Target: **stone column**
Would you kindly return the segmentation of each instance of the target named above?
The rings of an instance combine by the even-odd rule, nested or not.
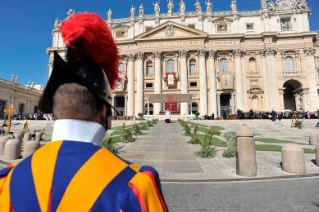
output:
[[[187,61],[186,61],[188,50],[180,50],[179,52],[181,67],[181,75],[180,79],[181,83],[181,94],[188,94],[188,80],[187,65]],[[185,102],[181,103],[181,115],[188,114],[189,114],[188,110],[189,110],[188,104],[190,103],[183,103]]]
[[[276,67],[275,54],[277,53],[277,49],[273,48],[266,48],[263,50],[266,58],[266,62],[267,80],[268,90],[269,108],[270,112],[272,109],[277,110],[279,110],[279,103],[278,99],[279,93],[277,79],[277,71]]]
[[[265,95],[264,96],[264,110],[266,111],[270,111],[269,104],[269,96],[268,85],[267,74],[266,63],[265,52],[262,50],[260,50],[261,60],[261,67],[263,79],[263,87]]]
[[[136,102],[135,115],[138,115],[138,113],[143,113],[144,111],[144,72],[143,66],[144,56],[144,52],[138,52],[137,54],[136,52],[137,64],[137,89]]]
[[[310,101],[310,111],[314,111],[314,110],[318,109],[319,102],[318,98],[317,89],[317,80],[316,73],[314,56],[316,49],[311,47],[312,48],[304,48],[305,58],[306,56],[306,62],[307,74],[309,91]]]
[[[233,53],[235,60],[235,67],[236,85],[236,111],[239,107],[239,109],[244,110],[244,98],[243,81],[243,77],[241,63],[241,57],[243,53],[243,50],[239,49],[235,49],[233,52]]]
[[[197,51],[199,58],[199,69],[200,87],[200,113],[202,116],[207,115],[208,115],[207,104],[208,106],[207,95],[207,80],[206,61],[206,50],[204,49],[200,49]]]
[[[162,52],[160,51],[155,51],[157,52],[153,52],[154,58],[155,58],[155,62],[154,67],[155,67],[154,88],[154,93],[157,94],[161,94],[162,88],[162,75],[161,64]],[[154,108],[153,115],[158,115],[161,110],[161,103],[154,103]]]
[[[295,99],[296,111],[300,111],[299,102],[299,98],[298,94],[294,94]]]
[[[209,51],[208,52],[208,68],[209,72],[210,88],[210,113],[214,113],[216,117],[217,115],[217,110],[216,97],[217,93],[216,88],[216,79],[215,62],[216,50],[211,50]]]
[[[127,116],[127,110],[128,112],[127,107],[127,102],[128,96],[126,95],[124,95],[125,98],[124,105],[125,103],[124,116]]]
[[[231,93],[231,102],[232,110],[232,114],[235,114],[235,98],[234,93]]]
[[[128,92],[127,101],[127,116],[133,116],[134,114],[134,55],[130,54],[126,56],[128,61],[128,68],[127,73],[128,83],[127,88]]]
[[[217,115],[219,118],[221,114],[220,113],[221,109],[220,96],[221,96],[219,92],[217,95]]]

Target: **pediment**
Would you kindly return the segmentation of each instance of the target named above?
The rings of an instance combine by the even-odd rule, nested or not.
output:
[[[142,34],[138,35],[134,40],[142,40],[165,39],[186,38],[197,38],[201,37],[204,38],[208,36],[208,34],[199,30],[194,29],[184,25],[182,25],[172,21],[168,21],[168,22],[158,26],[151,30]]]

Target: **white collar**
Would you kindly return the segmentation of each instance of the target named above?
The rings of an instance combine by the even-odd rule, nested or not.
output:
[[[54,124],[54,127],[52,137],[52,141],[66,140],[73,141],[92,143],[96,145],[101,146],[101,145],[106,133],[106,131],[103,126],[97,123],[93,122],[79,120],[67,119],[62,119],[60,120],[56,120]]]

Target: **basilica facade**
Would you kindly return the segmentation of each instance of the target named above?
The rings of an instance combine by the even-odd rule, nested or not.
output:
[[[107,22],[118,44],[118,48],[121,56],[119,68],[122,80],[112,94],[114,106],[125,116],[134,116],[146,110],[150,114],[157,115],[168,109],[177,114],[185,115],[198,111],[201,115],[220,114],[225,109],[230,113],[236,113],[237,108],[244,111],[252,109],[256,111],[285,110],[312,111],[319,108],[319,73],[316,68],[315,57],[318,61],[315,47],[317,36],[317,32],[310,31],[309,22],[310,11],[305,0],[278,0],[274,3],[267,0],[261,0],[261,9],[254,11],[238,11],[236,0],[229,0],[231,10],[222,12],[214,11],[213,2],[208,1],[202,6],[198,1],[193,5],[187,5],[182,1],[175,5],[172,0],[168,0],[167,11],[161,11],[158,3],[153,3],[154,9],[153,14],[145,16],[143,4],[137,8],[132,7],[128,12],[129,18],[113,19],[113,12],[111,8],[107,13]],[[148,94],[192,94],[192,102],[175,102],[151,103],[147,108]],[[55,27],[53,31],[53,46],[46,50],[50,56],[49,69],[51,74],[52,68],[53,52],[57,51],[63,58],[65,54],[65,48],[59,30],[60,21],[56,20]],[[68,15],[73,15],[74,11],[69,10]]]

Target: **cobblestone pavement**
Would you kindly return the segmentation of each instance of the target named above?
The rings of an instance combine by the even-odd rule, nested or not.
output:
[[[163,191],[166,202],[170,211],[189,212],[187,211],[198,212],[205,212],[218,211],[223,212],[234,211],[257,212],[286,212],[284,211],[308,212],[319,211],[319,178],[305,178],[301,179],[268,181],[240,182],[212,183],[191,183],[187,184],[167,183],[162,184]]]

